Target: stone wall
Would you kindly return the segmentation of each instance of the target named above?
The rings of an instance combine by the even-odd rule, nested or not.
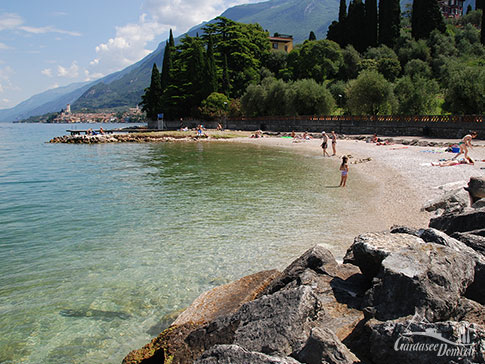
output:
[[[306,117],[262,118],[243,118],[222,120],[221,124],[228,129],[253,131],[257,130],[281,132],[289,132],[293,130],[297,132],[320,132],[324,130],[328,132],[333,130],[339,134],[355,135],[360,134],[375,134],[389,136],[423,136],[441,138],[461,138],[471,130],[475,130],[479,133],[478,138],[485,139],[485,115],[477,116],[421,116],[417,117],[381,116],[358,117],[350,116]],[[218,121],[211,122],[195,120],[184,120],[183,125],[193,129],[201,122],[206,128],[216,128]],[[166,121],[164,126],[169,130],[180,129],[180,121]]]

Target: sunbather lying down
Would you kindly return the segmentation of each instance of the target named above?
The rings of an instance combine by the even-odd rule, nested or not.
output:
[[[451,166],[463,164],[474,164],[474,162],[469,156],[467,159],[453,160],[449,160],[437,162],[432,162],[431,165],[434,166],[438,166],[442,167],[447,166]]]

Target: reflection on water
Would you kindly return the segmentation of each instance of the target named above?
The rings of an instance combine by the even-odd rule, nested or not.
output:
[[[359,210],[372,190],[362,184],[353,184],[346,190],[325,188],[339,179],[335,166],[320,158],[311,158],[282,150],[230,143],[180,143],[81,145],[44,144],[53,136],[63,134],[66,126],[19,125],[0,125],[0,260],[0,363],[119,363],[128,352],[145,344],[160,326],[162,316],[182,309],[203,291],[259,270],[283,267],[307,248],[321,242],[340,256],[353,239],[346,218]]]

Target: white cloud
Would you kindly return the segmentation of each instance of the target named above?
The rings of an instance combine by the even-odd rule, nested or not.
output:
[[[2,13],[4,14],[0,14],[0,31],[8,29],[15,29],[24,23],[22,19],[19,15],[11,13]]]
[[[10,49],[10,47],[5,44],[1,42],[0,43],[0,50],[4,49],[2,50]]]
[[[206,21],[210,20],[219,15],[228,8],[237,5],[258,2],[254,0],[202,0],[145,0],[142,5],[142,9],[152,16],[158,22],[162,24],[168,24],[177,34],[181,34],[194,26]]]
[[[3,93],[14,89],[14,88],[10,80],[10,78],[14,73],[13,69],[10,66],[0,67],[0,93]]]
[[[146,14],[142,14],[139,19],[139,22],[135,24],[129,24],[120,27],[116,27],[116,35],[105,43],[99,44],[96,48],[97,57],[90,62],[91,72],[96,73],[110,73],[119,70],[136,62],[153,51],[152,49],[147,49],[147,44],[152,41],[161,34],[168,32],[169,26],[160,24],[152,19],[148,20]]]
[[[79,66],[78,66],[76,61],[75,61],[67,68],[60,65],[57,66],[57,77],[75,78],[79,77]]]
[[[41,74],[46,76],[48,77],[52,77],[52,69],[48,68],[47,69],[43,69],[41,72]]]
[[[0,16],[0,31],[5,30],[20,30],[28,33],[35,34],[56,33],[73,36],[81,36],[81,33],[78,32],[59,29],[53,26],[35,27],[24,25],[24,19],[17,14],[13,13],[2,13]]]

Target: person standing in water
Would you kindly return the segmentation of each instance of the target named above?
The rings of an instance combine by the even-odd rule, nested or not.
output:
[[[462,154],[464,154],[465,160],[469,161],[469,162],[473,163],[473,160],[469,157],[468,156],[468,147],[472,148],[471,140],[477,136],[477,132],[476,131],[472,131],[471,133],[466,135],[459,143],[459,147],[460,149],[458,154],[453,157],[453,159],[455,159]]]
[[[347,156],[343,156],[341,165],[340,166],[341,175],[341,179],[339,187],[345,187],[347,179],[349,167],[348,166],[348,158]]]
[[[335,156],[336,154],[336,150],[337,136],[333,130],[331,133],[332,144],[332,148],[333,152],[332,156]]]
[[[327,149],[328,139],[327,135],[326,135],[325,131],[322,131],[322,142],[321,146],[323,151],[323,156],[330,156],[326,149]]]

